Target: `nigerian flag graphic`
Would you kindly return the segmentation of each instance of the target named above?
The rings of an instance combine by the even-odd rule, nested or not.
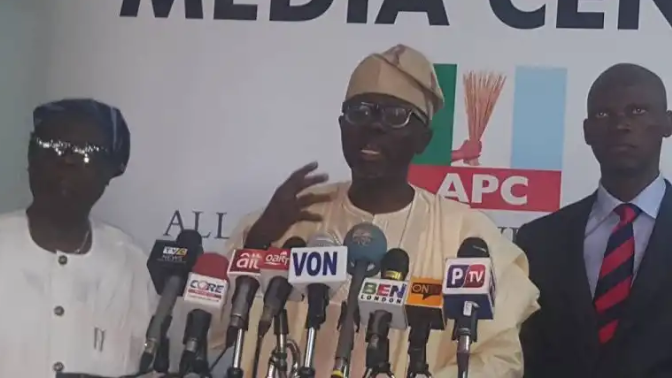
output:
[[[445,106],[432,119],[433,138],[425,152],[415,158],[408,179],[415,185],[482,209],[548,212],[558,210],[560,203],[561,173],[564,147],[565,107],[567,72],[565,68],[521,66],[495,70],[473,70],[453,64],[436,64],[435,68],[445,99]]]

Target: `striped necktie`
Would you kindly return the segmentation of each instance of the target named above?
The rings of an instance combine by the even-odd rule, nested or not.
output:
[[[624,306],[629,295],[634,273],[634,256],[635,248],[633,223],[641,211],[635,204],[621,204],[613,211],[620,217],[620,221],[613,230],[609,239],[602,263],[594,297],[594,305],[597,313],[598,323],[598,334],[600,343],[604,345],[610,341],[614,335],[623,312]]]

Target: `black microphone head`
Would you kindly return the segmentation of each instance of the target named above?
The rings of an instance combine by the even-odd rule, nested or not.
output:
[[[190,229],[183,229],[178,235],[175,242],[179,246],[187,249],[190,261],[190,269],[193,267],[197,258],[204,253],[203,242],[203,238],[201,234],[196,230]]]
[[[201,235],[198,231],[189,229],[183,229],[178,235],[176,239],[176,243],[181,246],[185,248],[197,248],[202,246],[202,242],[203,240]]]
[[[409,271],[409,265],[410,263],[408,254],[403,249],[397,248],[393,248],[385,254],[381,262],[381,278],[400,281],[404,281]]]
[[[182,230],[175,241],[158,240],[155,242],[147,262],[147,267],[156,290],[158,294],[162,294],[165,283],[170,276],[178,276],[183,277],[185,284],[188,276],[194,266],[199,256],[203,253],[202,236],[196,230]]]
[[[486,243],[482,238],[476,237],[469,237],[463,241],[458,250],[457,255],[458,258],[489,258],[490,256],[488,247]]]
[[[307,244],[305,240],[299,237],[295,236],[288,238],[284,243],[282,248],[286,249],[297,248],[302,248],[307,246]]]

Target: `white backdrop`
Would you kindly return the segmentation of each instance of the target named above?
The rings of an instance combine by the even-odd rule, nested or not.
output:
[[[131,165],[125,175],[115,180],[96,209],[96,214],[130,232],[147,246],[166,230],[176,210],[180,212],[186,227],[193,227],[195,210],[201,212],[199,228],[207,237],[208,248],[220,248],[217,213],[222,213],[221,236],[226,236],[242,215],[265,204],[274,189],[292,169],[316,159],[333,180],[347,179],[349,172],[341,156],[337,119],[350,72],[364,56],[402,42],[421,50],[435,63],[458,64],[458,76],[452,148],[457,149],[466,137],[466,124],[460,76],[466,71],[484,69],[505,72],[508,80],[485,134],[480,169],[508,167],[516,144],[511,142],[516,71],[519,66],[566,69],[564,127],[556,143],[562,146],[561,204],[567,204],[591,192],[597,184],[597,166],[581,134],[588,86],[605,67],[618,62],[640,63],[660,74],[668,84],[672,81],[669,47],[672,28],[652,1],[642,1],[639,30],[617,30],[618,7],[627,1],[580,1],[580,10],[604,12],[603,30],[556,28],[556,1],[528,0],[513,1],[520,9],[533,10],[546,3],[546,26],[533,30],[516,30],[496,18],[487,1],[444,0],[451,26],[429,26],[425,13],[401,13],[393,26],[372,23],[383,1],[369,1],[369,24],[346,24],[346,0],[337,0],[323,16],[307,22],[268,22],[270,1],[239,0],[235,3],[258,4],[258,21],[213,20],[214,0],[203,0],[204,20],[185,19],[185,1],[176,0],[168,19],[155,19],[149,0],[142,0],[138,17],[120,17],[121,0],[49,0],[53,21],[46,97],[90,96],[120,106],[132,129]],[[515,226],[541,212],[486,210],[501,226]],[[668,149],[662,162],[668,173],[672,167]],[[180,231],[174,226],[169,234],[173,237]]]
[[[32,123],[32,109],[36,103],[42,99],[44,79],[43,68],[47,61],[45,42],[49,25],[45,22],[46,14],[40,0],[2,0],[0,4],[0,176],[0,213],[25,207],[30,199],[27,178],[27,153],[28,137]]]

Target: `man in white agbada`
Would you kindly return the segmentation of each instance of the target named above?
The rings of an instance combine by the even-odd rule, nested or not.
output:
[[[59,372],[77,373],[114,377],[137,372],[147,326],[156,305],[154,290],[145,267],[147,257],[125,233],[118,229],[89,219],[89,211],[101,196],[111,179],[123,173],[129,160],[130,136],[126,123],[119,110],[93,100],[72,99],[59,101],[39,106],[34,113],[35,129],[31,136],[28,156],[30,185],[33,196],[32,204],[26,210],[0,215],[0,302],[3,308],[0,326],[0,377],[52,378]]]
[[[351,227],[361,222],[372,222],[386,234],[388,248],[402,248],[411,256],[409,276],[442,278],[445,258],[455,257],[458,247],[465,238],[474,236],[484,239],[489,246],[498,284],[495,319],[479,323],[479,338],[473,349],[469,378],[511,378],[523,376],[522,352],[518,335],[521,323],[537,309],[538,290],[528,279],[528,262],[521,250],[501,235],[495,225],[484,215],[463,204],[443,198],[408,184],[407,175],[412,158],[423,151],[432,138],[431,118],[443,105],[443,96],[432,65],[422,54],[406,46],[399,45],[381,54],[372,54],[361,62],[352,75],[339,120],[345,159],[352,171],[352,181],[314,187],[328,179],[325,175],[309,175],[318,165],[310,164],[296,171],[278,189],[264,211],[245,217],[229,241],[227,253],[248,243],[256,246],[281,245],[290,237],[297,236],[306,240],[316,232],[328,232],[342,239]],[[340,305],[346,297],[348,284],[344,286],[329,305],[326,322],[319,331],[315,358],[316,378],[329,377],[333,365]],[[435,377],[457,377],[456,348],[449,331],[433,332],[427,346],[428,364]],[[390,361],[397,377],[405,376],[408,333],[391,330],[390,335]],[[257,323],[263,302],[257,297],[250,315],[250,327],[245,344],[243,369],[246,377],[251,377]],[[305,346],[304,327],[307,310],[306,302],[288,304],[291,337]],[[350,377],[362,377],[365,365],[365,330],[361,329],[356,338]],[[265,373],[274,335],[269,331],[264,342],[260,370]],[[213,335],[213,345],[223,347],[225,332]],[[452,330],[451,321],[445,329]]]

